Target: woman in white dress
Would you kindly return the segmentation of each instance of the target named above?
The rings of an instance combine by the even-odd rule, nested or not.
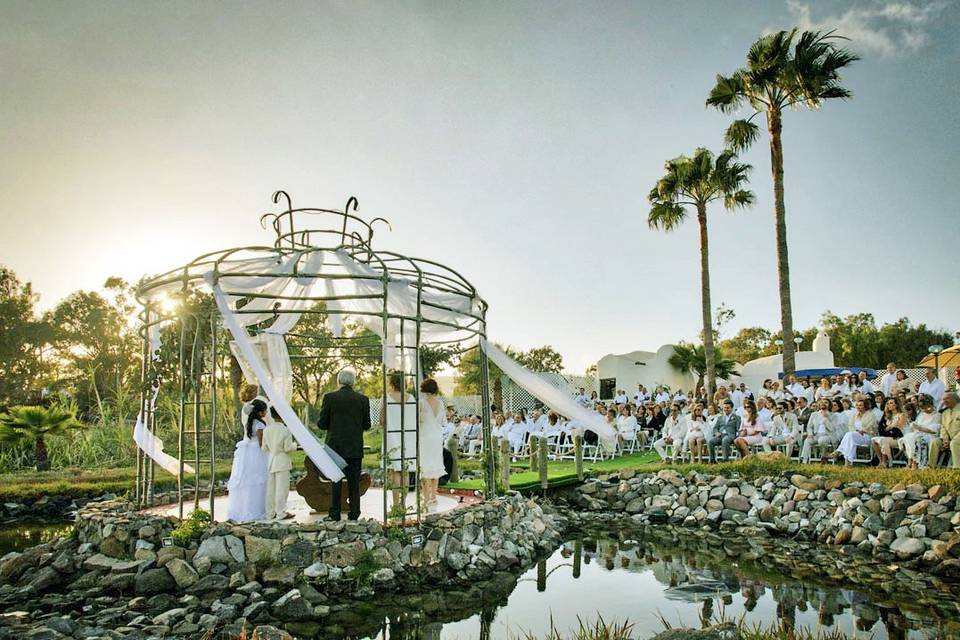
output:
[[[435,380],[428,378],[421,383],[419,434],[420,446],[419,472],[421,480],[423,499],[428,512],[436,509],[438,482],[439,478],[444,475],[442,429],[445,412],[444,404],[439,397],[439,389]]]
[[[908,426],[910,432],[906,432],[901,442],[908,461],[907,468],[926,468],[929,443],[940,434],[940,414],[936,412],[933,404],[929,397],[921,397],[919,414]]]
[[[404,383],[403,375],[399,373],[392,373],[389,378],[385,415],[387,469],[391,472],[393,505],[404,504],[407,484],[406,474],[416,469],[417,450],[416,433],[417,429],[416,404],[412,395],[403,391]]]
[[[231,474],[228,483],[229,497],[227,513],[228,519],[238,522],[247,522],[264,518],[266,509],[267,455],[262,451],[261,446],[267,411],[267,404],[261,400],[255,399],[250,402],[250,411],[245,427],[245,436],[236,446]]]
[[[706,439],[706,426],[702,414],[702,404],[696,403],[688,418],[688,427],[685,439],[686,448],[690,453],[690,462],[702,463]]]

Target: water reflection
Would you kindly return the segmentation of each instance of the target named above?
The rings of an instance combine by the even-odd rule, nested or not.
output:
[[[706,626],[721,616],[737,620],[742,614],[749,624],[782,624],[786,629],[839,630],[851,637],[934,639],[960,636],[956,586],[914,576],[909,583],[866,560],[784,543],[733,542],[712,537],[701,539],[689,532],[659,526],[603,532],[568,541],[552,555],[516,579],[504,575],[494,582],[475,585],[468,591],[437,593],[410,599],[399,596],[386,607],[395,609],[375,632],[356,633],[361,630],[346,623],[335,630],[348,637],[374,637],[382,640],[515,638],[528,631],[543,638],[553,622],[561,632],[577,628],[579,618],[592,621],[599,613],[606,620],[633,621],[636,637],[648,637],[662,630],[659,614],[675,625]]]
[[[48,542],[58,537],[68,535],[72,528],[72,524],[63,522],[37,521],[21,521],[0,526],[0,556],[12,551],[19,551],[35,545]]]

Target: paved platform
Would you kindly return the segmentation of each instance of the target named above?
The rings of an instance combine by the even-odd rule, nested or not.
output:
[[[296,517],[285,522],[309,523],[321,520],[326,514],[313,513],[303,498],[295,491],[291,490],[286,509]],[[361,517],[383,521],[383,490],[372,486],[361,498]],[[438,505],[431,513],[447,512],[461,505],[461,496],[442,493],[438,494]],[[229,496],[215,497],[214,508],[215,521],[222,521],[226,518]],[[149,512],[164,515],[178,516],[178,505],[174,504],[150,509]],[[412,514],[416,496],[415,492],[409,492],[406,497],[407,508]],[[184,504],[184,518],[194,510],[193,501]],[[387,493],[387,505],[388,511],[392,506],[392,493]],[[207,508],[208,500],[201,499],[201,508]],[[346,518],[345,511],[342,518]]]

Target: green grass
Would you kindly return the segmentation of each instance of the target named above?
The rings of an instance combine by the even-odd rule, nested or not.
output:
[[[584,473],[608,473],[626,469],[642,469],[658,460],[657,453],[648,451],[596,462],[584,461]],[[550,461],[548,465],[548,478],[552,486],[564,482],[576,477],[576,467],[574,461]],[[532,472],[528,470],[510,474],[510,489],[521,490],[539,486],[539,472]],[[468,490],[479,490],[484,488],[483,478],[478,478],[454,483],[447,483],[446,488]],[[512,468],[528,468],[528,462],[517,462]]]

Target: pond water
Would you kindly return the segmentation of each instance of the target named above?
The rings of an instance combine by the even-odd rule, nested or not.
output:
[[[335,613],[329,622],[339,625],[322,631],[318,637],[375,638],[379,640],[525,638],[527,633],[543,639],[553,625],[563,635],[578,628],[580,619],[591,623],[601,616],[608,622],[629,620],[633,625],[633,638],[648,638],[664,629],[660,615],[673,626],[701,627],[704,621],[737,620],[743,616],[750,625],[781,623],[810,630],[837,630],[856,638],[960,638],[960,613],[956,592],[948,586],[891,578],[890,567],[880,568],[865,558],[843,558],[833,550],[828,554],[807,547],[785,546],[772,555],[746,541],[742,548],[717,539],[703,541],[692,539],[692,532],[661,527],[646,527],[589,534],[570,541],[523,575],[504,578],[469,590],[398,599],[391,605],[355,606]]]
[[[57,537],[68,535],[72,527],[72,522],[56,521],[31,520],[0,524],[0,557],[11,551],[19,551],[32,546],[50,541]]]

